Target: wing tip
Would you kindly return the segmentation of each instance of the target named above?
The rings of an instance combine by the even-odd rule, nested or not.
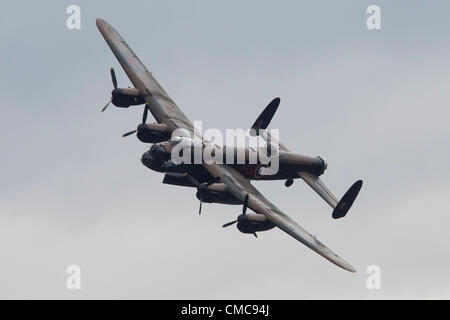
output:
[[[349,268],[344,269],[346,270],[353,273],[357,273],[357,271],[353,266],[349,265]]]
[[[334,264],[338,266],[343,269],[353,273],[356,273],[357,271],[351,264],[336,254],[328,248],[328,252],[320,253],[322,252],[316,251],[319,253],[325,258]]]
[[[100,18],[97,18],[96,21],[96,25],[98,29],[102,34],[108,30],[112,29],[111,25],[107,22],[104,20]]]
[[[99,27],[105,23],[105,21],[103,19],[99,18],[98,19],[97,17],[96,22],[97,27]]]
[[[357,271],[352,265],[344,260],[338,256],[334,256],[332,259],[328,259],[332,262],[343,269],[353,273],[356,273]]]

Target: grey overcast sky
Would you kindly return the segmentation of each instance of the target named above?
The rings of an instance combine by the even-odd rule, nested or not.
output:
[[[450,129],[449,122],[450,80],[450,3],[446,1],[34,1],[4,1],[0,5],[1,127],[0,188],[0,298],[213,298],[260,298],[279,299],[326,298],[389,299],[396,298],[450,298],[450,204]],[[258,239],[220,225],[237,217],[240,207],[206,203],[201,216],[197,214],[198,202],[192,189],[161,185],[162,175],[149,170],[140,163],[141,154],[149,148],[133,137],[121,138],[122,133],[135,128],[141,117],[142,106],[123,110],[111,107],[104,113],[99,112],[112,91],[109,68],[115,67],[120,87],[131,84],[94,24],[98,16],[113,24],[190,120],[203,120],[204,127],[247,128],[272,97],[281,97],[281,105],[270,126],[279,129],[282,142],[300,154],[324,156],[330,165],[323,179],[339,198],[356,179],[363,178],[365,185],[346,219],[332,221],[330,208],[299,179],[289,189],[281,182],[255,182],[260,191],[295,220],[356,267],[356,274],[341,270],[279,230],[261,233]],[[73,292],[66,288],[66,267],[73,264],[81,266],[82,290]],[[366,27],[366,8],[372,3],[381,6],[381,30],[369,31]],[[66,29],[66,7],[72,3],[81,7],[81,30]],[[381,290],[368,290],[366,268],[373,264],[381,267]]]

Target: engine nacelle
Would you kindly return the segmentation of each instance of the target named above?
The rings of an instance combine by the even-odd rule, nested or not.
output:
[[[145,101],[140,94],[138,89],[134,88],[117,88],[111,91],[112,98],[111,102],[116,106],[122,108],[127,108],[132,105],[138,105],[143,104],[146,102]]]
[[[249,234],[253,234],[257,232],[266,231],[271,229],[275,227],[275,226],[271,221],[267,219],[265,215],[259,214],[253,214],[243,214],[239,215],[237,221],[238,221],[237,226],[238,230],[244,233]]]
[[[225,192],[224,184],[218,183],[214,183],[204,190],[200,190],[196,193],[196,197],[200,200],[200,198],[203,202],[210,203],[217,203],[235,205],[240,205],[243,203],[227,192]]]
[[[190,187],[195,187],[195,186],[189,179],[185,173],[171,172],[167,172],[164,176],[162,183],[172,185]]]
[[[145,166],[153,170],[160,172],[164,172],[171,171],[169,167],[177,167],[170,159],[172,154],[166,150],[160,143],[155,143],[157,144],[153,144],[149,151],[145,152],[142,156],[141,161]]]
[[[168,125],[156,123],[148,123],[150,124],[144,123],[146,124],[140,124],[137,129],[137,136],[139,140],[145,143],[157,143],[169,140],[171,136],[167,126]]]

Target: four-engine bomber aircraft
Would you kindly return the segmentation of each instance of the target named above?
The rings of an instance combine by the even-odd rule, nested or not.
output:
[[[243,205],[243,211],[235,221],[227,223],[224,227],[237,223],[240,232],[252,234],[278,227],[333,263],[351,272],[357,272],[352,266],[337,255],[285,214],[268,200],[249,181],[255,179],[286,180],[286,186],[290,186],[295,178],[301,178],[333,208],[332,218],[343,218],[352,205],[362,186],[362,180],[355,182],[339,201],[324,184],[320,178],[327,166],[326,162],[320,157],[303,156],[291,152],[283,145],[279,143],[279,169],[276,175],[258,175],[261,164],[209,164],[204,161],[200,164],[175,164],[171,159],[171,151],[175,143],[186,138],[171,136],[176,129],[183,129],[194,137],[200,138],[203,145],[211,143],[201,137],[193,125],[146,68],[115,29],[104,20],[96,19],[96,25],[133,84],[135,88],[117,88],[117,80],[113,69],[111,67],[111,75],[114,88],[110,102],[102,109],[103,112],[111,101],[117,107],[127,108],[131,105],[145,104],[142,123],[134,130],[125,134],[125,136],[135,133],[142,142],[153,143],[149,151],[143,154],[142,163],[150,169],[165,173],[163,183],[181,186],[195,187],[198,191],[196,195],[200,202],[200,212],[202,202],[233,204]],[[267,142],[271,138],[266,129],[281,101],[277,97],[265,108],[252,127],[257,134],[263,132],[262,136]],[[148,111],[152,113],[157,123],[146,123]],[[256,213],[246,213],[248,207]]]

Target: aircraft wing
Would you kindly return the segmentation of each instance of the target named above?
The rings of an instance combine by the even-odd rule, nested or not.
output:
[[[227,191],[239,200],[243,201],[247,193],[249,195],[248,202],[248,207],[258,214],[263,214],[273,223],[279,228],[287,233],[305,245],[333,263],[342,268],[351,272],[356,272],[352,265],[345,261],[304,229],[293,220],[274,205],[268,200],[244,177],[240,173],[234,169],[225,165],[219,165],[215,164],[209,165],[205,164],[204,166],[213,177],[220,177],[220,181],[224,183]]]
[[[193,125],[190,121],[178,107],[144,65],[117,31],[108,23],[101,19],[97,19],[96,24],[100,32],[116,57],[135,87],[139,90],[140,94],[148,105],[150,111],[158,123],[162,123],[166,124],[171,132],[178,128],[183,128],[195,134]]]

